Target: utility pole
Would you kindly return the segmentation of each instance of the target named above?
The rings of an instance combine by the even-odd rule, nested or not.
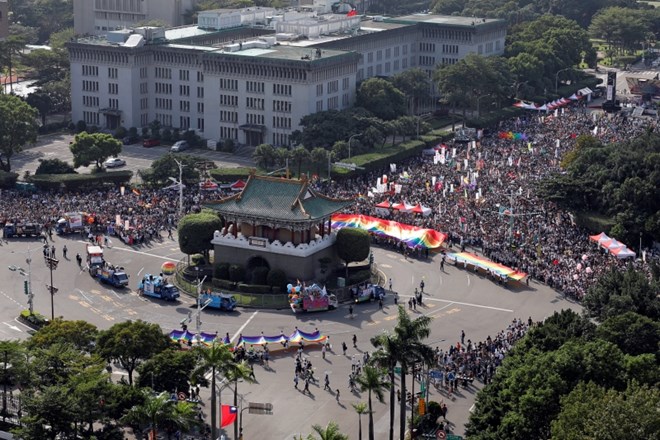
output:
[[[179,183],[178,181],[179,187],[179,215],[181,218],[181,216],[183,212],[183,185],[182,178],[183,164],[179,160],[175,159],[174,160],[178,166],[179,170]]]
[[[50,271],[50,285],[47,286],[50,292],[51,298],[51,320],[54,321],[54,295],[58,289],[53,286],[53,271],[56,270],[59,262],[54,256],[50,255],[45,257],[45,262],[48,267]]]

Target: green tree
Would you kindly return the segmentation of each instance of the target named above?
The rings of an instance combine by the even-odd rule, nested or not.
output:
[[[625,391],[603,388],[592,382],[586,384],[581,382],[570,394],[561,399],[561,411],[556,420],[552,422],[552,438],[559,440],[584,439],[612,439],[623,438],[656,439],[660,438],[660,419],[657,414],[660,406],[660,391],[656,388],[642,387],[633,382]]]
[[[115,360],[127,371],[129,384],[133,385],[133,373],[140,364],[161,352],[170,345],[169,339],[162,331],[159,325],[145,322],[141,320],[134,321],[128,320],[114,325],[107,330],[100,332],[97,343],[97,353],[109,362]]]
[[[366,365],[356,380],[362,392],[367,391],[368,393],[368,406],[369,424],[368,428],[369,436],[369,440],[375,440],[373,415],[372,394],[376,396],[377,400],[382,403],[384,400],[384,391],[390,388],[391,384],[387,381],[383,380],[382,370],[370,365]]]
[[[98,330],[96,326],[85,321],[80,320],[74,321],[64,320],[57,317],[54,321],[38,330],[28,341],[29,348],[47,348],[55,344],[70,344],[77,349],[86,353],[91,353],[98,337]]]
[[[189,214],[185,216],[179,221],[177,229],[178,235],[179,246],[182,252],[188,255],[198,253],[202,253],[208,257],[209,250],[213,248],[211,242],[214,232],[222,229],[222,222],[219,216],[214,212],[210,210],[204,210],[199,213]]]
[[[615,344],[626,354],[635,355],[654,352],[658,349],[660,342],[660,323],[649,318],[633,312],[626,312],[625,314],[612,316],[607,319],[597,328],[596,333],[597,337]]]
[[[275,163],[276,158],[276,154],[275,149],[271,144],[261,144],[256,147],[252,157],[256,164],[264,169],[269,170],[271,165]]]
[[[313,149],[310,153],[310,159],[316,168],[316,174],[320,178],[324,169],[327,168],[330,158],[328,150],[318,147]],[[327,177],[330,178],[330,176]]]
[[[39,159],[39,165],[35,171],[35,175],[46,174],[70,174],[75,173],[75,169],[68,163],[57,158],[51,159]]]
[[[36,138],[38,126],[36,120],[38,114],[37,110],[27,104],[17,97],[12,95],[0,95],[0,169],[8,172],[11,171],[10,159],[16,153],[21,151],[23,147],[27,144],[36,142]]]
[[[101,169],[103,161],[112,156],[116,156],[120,154],[122,150],[122,143],[109,134],[103,133],[91,133],[83,132],[76,135],[70,149],[73,155],[74,160],[73,164],[75,168],[82,166],[88,166],[93,163],[97,169]]]
[[[53,103],[51,98],[48,94],[38,91],[29,94],[26,99],[26,103],[36,109],[39,113],[41,117],[42,126],[46,126],[46,117],[51,111],[53,107]]]
[[[318,435],[318,440],[347,440],[350,438],[341,432],[337,423],[331,420],[325,427],[317,424],[312,426],[313,431]],[[307,440],[317,440],[317,438],[312,434],[308,435]]]
[[[395,368],[400,358],[403,354],[402,346],[403,342],[399,340],[396,334],[392,334],[388,332],[384,332],[371,339],[371,343],[376,349],[370,358],[369,362],[385,370],[388,375],[390,384],[394,384],[395,380]],[[395,390],[393,385],[389,390],[389,440],[394,440],[395,401]]]
[[[335,247],[337,251],[339,258],[345,262],[346,272],[346,279],[348,279],[348,264],[352,262],[357,262],[365,260],[368,256],[370,251],[370,238],[368,232],[355,228],[342,228],[337,233]]]
[[[186,432],[198,423],[196,416],[196,411],[193,404],[183,401],[174,401],[169,399],[169,394],[164,392],[154,396],[150,392],[145,390],[144,395],[144,402],[131,408],[121,419],[122,423],[134,426],[140,426],[149,425],[152,437],[157,438],[158,429],[169,427],[174,427],[178,430]]]
[[[147,181],[152,185],[158,186],[161,185],[168,185],[172,182],[168,179],[171,178],[179,179],[179,167],[176,161],[178,160],[183,166],[182,171],[182,177],[183,183],[189,185],[196,184],[200,179],[200,173],[197,164],[206,161],[202,158],[189,155],[176,155],[169,153],[152,162],[150,169],[147,172],[141,173],[143,180]]]
[[[406,113],[406,100],[405,95],[390,82],[384,79],[378,78],[370,78],[362,82],[358,91],[357,100],[358,105],[365,108],[379,118],[386,120],[391,120]]]
[[[353,403],[351,404],[355,411],[358,415],[358,440],[362,440],[362,415],[368,412],[368,405],[363,402],[359,402],[357,403]]]
[[[195,355],[190,351],[182,351],[169,349],[156,354],[152,357],[141,364],[137,368],[138,377],[137,384],[140,387],[150,387],[157,392],[172,392],[175,390],[188,390],[190,377],[195,367],[196,361]]]
[[[419,68],[411,68],[393,76],[391,80],[394,86],[404,94],[408,103],[409,115],[417,114],[419,103],[422,100],[429,97],[431,84],[428,74]]]
[[[310,160],[310,152],[303,146],[298,146],[291,151],[291,159],[295,162],[297,169],[297,175],[299,179],[301,177],[301,173],[302,165]]]
[[[210,373],[211,381],[211,438],[217,438],[216,434],[217,420],[217,409],[222,402],[217,402],[216,383],[217,374],[223,374],[232,369],[236,365],[233,354],[228,346],[224,344],[214,342],[209,347],[197,348],[198,356],[198,363],[192,375],[194,382],[202,384],[207,383],[205,376]]]

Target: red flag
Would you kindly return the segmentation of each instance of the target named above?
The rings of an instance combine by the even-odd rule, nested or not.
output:
[[[221,405],[221,428],[230,425],[236,421],[238,411],[237,407],[229,405]]]
[[[352,17],[357,15],[357,13],[356,9],[352,9],[352,10],[348,12],[346,16],[348,17]]]

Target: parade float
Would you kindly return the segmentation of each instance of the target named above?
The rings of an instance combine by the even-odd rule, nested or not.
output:
[[[303,312],[308,312],[325,311],[337,308],[338,304],[336,296],[327,292],[325,287],[321,288],[316,283],[309,286],[298,284],[295,286],[288,283],[287,289],[290,307],[294,313]]]

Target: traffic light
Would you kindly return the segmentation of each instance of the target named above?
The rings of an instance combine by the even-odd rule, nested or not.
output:
[[[28,280],[24,280],[24,294],[27,295],[29,294],[29,284]]]

